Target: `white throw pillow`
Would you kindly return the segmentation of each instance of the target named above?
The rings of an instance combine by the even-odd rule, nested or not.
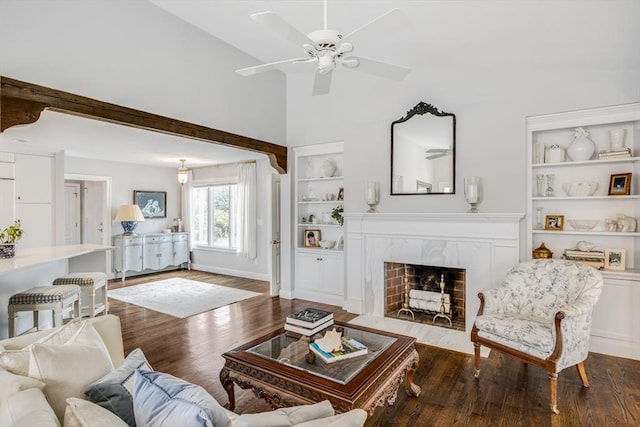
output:
[[[3,427],[60,427],[60,424],[55,414],[46,399],[41,390],[36,387],[13,394],[0,405],[0,425]]]
[[[63,344],[68,342],[77,336],[84,323],[79,319],[74,319],[59,328],[52,329],[51,333],[33,343],[28,346],[18,350],[5,350],[0,353],[0,366],[8,371],[18,375],[27,376],[29,365],[29,352],[32,345],[36,343],[51,344]]]
[[[67,344],[57,345],[33,343],[30,350],[29,376],[46,383],[45,394],[58,418],[63,419],[67,398],[72,397],[84,398],[84,389],[90,384],[113,370],[113,365],[107,349],[99,334],[89,322],[83,322],[83,326],[78,332]]]
[[[91,402],[82,399],[74,398],[68,398],[64,418],[64,427],[128,427],[128,425],[117,416],[111,412]]]
[[[35,379],[25,376],[16,375],[12,373],[0,368],[0,403],[4,402],[9,397],[17,392],[33,388],[38,388],[43,391],[45,384]]]

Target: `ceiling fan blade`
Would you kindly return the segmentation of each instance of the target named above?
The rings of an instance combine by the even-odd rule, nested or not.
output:
[[[395,65],[360,57],[348,57],[343,59],[340,61],[345,67],[370,74],[399,81],[404,79],[409,73],[411,69]]]
[[[412,24],[411,20],[399,9],[393,9],[355,30],[344,37],[343,41],[347,40],[351,43],[357,46],[358,43],[364,39],[370,39],[372,36],[377,37],[387,35],[407,28]]]
[[[269,71],[276,69],[283,65],[300,62],[309,62],[309,58],[296,58],[261,65],[243,68],[241,69],[235,70],[236,73],[243,76],[249,76],[254,75],[258,73]],[[315,58],[311,60],[315,62]]]
[[[266,12],[255,13],[250,16],[253,20],[264,26],[270,30],[280,35],[300,47],[306,44],[313,46],[316,44],[304,34],[292,26],[277,14],[271,11],[264,11]]]
[[[329,93],[330,89],[333,70],[329,70],[328,72],[322,73],[318,69],[315,74],[314,83],[312,94],[313,96],[322,95]]]

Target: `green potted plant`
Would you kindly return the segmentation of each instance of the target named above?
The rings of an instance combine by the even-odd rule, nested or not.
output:
[[[331,216],[331,217],[337,221],[340,226],[342,226],[344,222],[344,218],[343,215],[344,209],[343,205],[338,205],[332,209]]]
[[[15,244],[23,237],[24,231],[19,220],[16,220],[13,225],[7,227],[0,231],[0,258],[13,258],[15,255]]]

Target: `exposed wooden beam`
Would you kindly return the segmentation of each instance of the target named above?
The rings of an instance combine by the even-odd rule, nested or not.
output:
[[[0,132],[15,125],[31,124],[39,119],[41,112],[45,109],[158,132],[263,153],[269,157],[271,165],[283,175],[287,170],[287,147],[211,128],[113,104],[74,94],[0,76]]]

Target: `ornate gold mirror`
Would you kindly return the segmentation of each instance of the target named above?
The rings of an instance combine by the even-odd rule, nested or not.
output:
[[[455,194],[455,147],[456,119],[454,114],[444,112],[430,104],[420,102],[402,117],[391,124],[391,195],[438,194]]]

